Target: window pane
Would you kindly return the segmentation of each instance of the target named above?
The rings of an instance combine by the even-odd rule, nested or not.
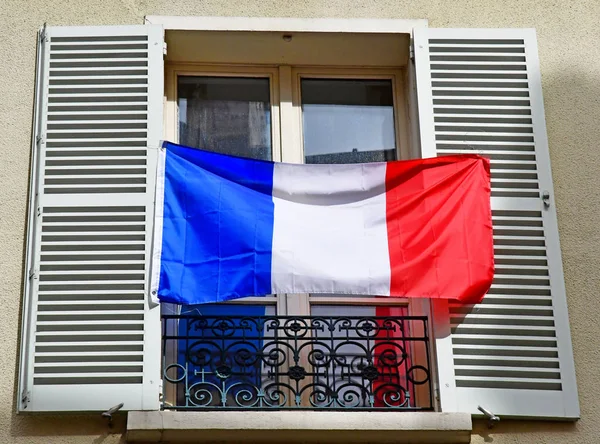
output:
[[[221,153],[266,160],[270,160],[272,155],[271,134],[271,111],[269,79],[265,78],[206,77],[192,76],[179,76],[178,81],[179,140],[181,144]]]
[[[301,79],[301,94],[305,163],[325,163],[332,164],[378,162],[396,160],[396,152],[393,89],[391,80],[337,79]],[[364,295],[311,294],[311,296],[339,297],[342,304],[344,300],[350,301],[353,297],[369,297]],[[311,314],[320,314],[316,306],[311,305]],[[342,309],[339,314],[347,314]]]
[[[396,160],[396,152],[392,80],[352,80],[330,79],[302,79],[301,84],[301,95],[305,162],[314,164],[333,163],[358,163]]]

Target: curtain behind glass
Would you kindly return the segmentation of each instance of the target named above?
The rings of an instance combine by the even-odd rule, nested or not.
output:
[[[269,88],[269,80],[262,78],[202,77],[185,77],[178,78],[179,132],[179,143],[186,145],[220,153],[265,160],[270,160],[272,151],[271,140],[271,124]]]

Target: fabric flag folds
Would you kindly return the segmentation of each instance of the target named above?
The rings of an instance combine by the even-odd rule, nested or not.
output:
[[[165,142],[161,150],[157,178],[152,287],[153,295],[161,301],[182,304],[214,303],[242,297],[284,293],[350,294],[454,299],[467,303],[478,303],[490,287],[494,274],[489,160],[476,155],[448,156],[416,160],[358,164],[308,165],[277,163],[229,156]]]

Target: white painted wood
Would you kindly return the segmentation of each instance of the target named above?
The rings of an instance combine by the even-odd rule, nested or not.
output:
[[[409,147],[407,159],[412,159],[419,158],[421,154],[420,149],[419,119],[418,112],[418,102],[416,76],[415,63],[414,57],[410,57],[405,72],[406,96],[407,100],[406,102],[408,121],[407,130],[409,137]],[[411,39],[409,54],[413,54],[413,45]]]
[[[572,420],[579,417],[579,411],[555,208],[552,199],[553,191],[535,32],[531,30],[416,29],[414,35],[415,56],[422,156],[427,157],[463,153],[476,153],[491,158],[492,214],[496,267],[494,284],[480,305],[466,306],[451,302],[447,306],[436,304],[434,323],[442,410],[480,414],[476,408],[480,405],[502,417],[560,419]],[[545,191],[550,196],[546,205],[541,197]]]
[[[158,160],[158,149],[163,138],[164,67],[163,57],[164,39],[164,29],[159,26],[151,26],[149,31],[148,70],[148,148],[146,208],[146,236],[145,251],[147,259],[145,273],[145,283],[149,286],[150,278],[153,228],[155,193],[155,176]],[[146,294],[145,309],[147,316],[144,333],[144,376],[142,410],[154,410],[158,408],[159,402],[158,396],[162,385],[161,362],[161,331],[160,308],[151,302],[151,295]]]
[[[159,405],[160,365],[160,311],[149,304],[147,291],[154,199],[154,176],[157,148],[162,137],[163,75],[163,31],[161,26],[141,26],[107,27],[50,27],[45,30],[46,38],[39,51],[34,130],[33,158],[27,265],[33,271],[31,280],[26,283],[21,367],[18,411],[23,412],[105,410],[123,401],[125,410],[157,409]],[[103,102],[105,96],[124,100]],[[63,76],[66,70],[77,75]]]
[[[37,404],[36,411],[49,412],[64,412],[64,405],[68,405],[70,411],[102,411],[115,405],[122,402],[126,405],[137,405],[142,395],[142,388],[141,384],[124,384],[82,384],[87,391],[87,396],[82,396],[77,384],[59,385],[41,385],[36,387],[34,402],[37,397]],[[60,393],[60,398],[57,398],[57,393]]]
[[[28,208],[27,232],[25,254],[26,274],[23,285],[23,299],[21,329],[20,360],[18,378],[17,411],[21,411],[28,402],[31,395],[30,388],[28,384],[32,370],[34,348],[33,343],[33,331],[30,327],[30,321],[32,317],[32,313],[35,309],[35,303],[29,295],[32,290],[35,278],[34,257],[36,252],[34,240],[38,229],[38,206],[37,187],[40,150],[40,145],[37,136],[42,133],[41,126],[43,113],[41,107],[43,103],[45,79],[47,75],[47,43],[42,37],[46,31],[42,27],[37,35],[38,42],[37,46],[34,101],[34,113],[32,129],[32,149],[29,188],[30,192]]]
[[[285,65],[278,66],[279,91],[280,133],[281,162],[290,163],[303,163],[304,159],[301,135],[301,116],[300,107],[296,104],[298,83],[294,81],[292,67]],[[309,294],[280,294],[280,305],[278,308],[278,314],[307,316],[310,315],[310,309]]]
[[[225,31],[255,31],[278,32],[326,32],[333,33],[337,32],[348,33],[411,33],[414,28],[427,27],[428,21],[424,19],[405,20],[401,19],[365,19],[299,18],[242,17],[210,17],[188,16],[155,16],[151,15],[145,17],[146,23],[162,25],[165,30]]]

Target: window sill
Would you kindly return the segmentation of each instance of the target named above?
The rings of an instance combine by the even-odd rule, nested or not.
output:
[[[467,413],[391,412],[250,411],[214,411],[192,412],[156,411],[129,411],[127,423],[127,442],[142,442],[146,443],[161,442],[175,443],[182,442],[290,442],[341,442],[345,443],[356,442],[433,443],[470,443],[472,424],[471,415]]]

